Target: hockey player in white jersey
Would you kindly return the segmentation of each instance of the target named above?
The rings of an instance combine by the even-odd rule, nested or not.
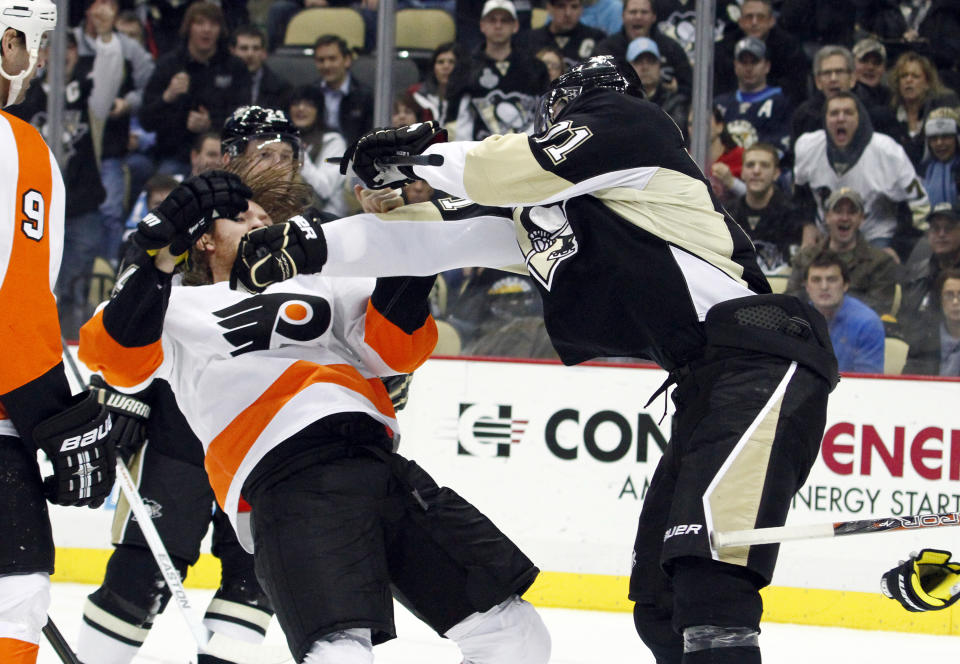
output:
[[[539,133],[492,136],[480,142],[437,143],[442,134],[430,123],[369,132],[345,156],[367,186],[390,187],[417,177],[456,197],[398,209],[386,215],[360,215],[309,228],[287,223],[251,232],[242,244],[233,277],[244,288],[258,290],[293,274],[368,275],[424,273],[466,266],[525,267],[539,288],[550,340],[566,365],[608,356],[653,359],[670,373],[674,402],[673,433],[644,502],[635,539],[630,591],[638,633],[661,664],[759,664],[758,636],[762,605],[759,590],[770,582],[777,555],[776,546],[714,550],[708,537],[711,531],[783,525],[792,498],[816,458],[826,418],[827,395],[839,378],[823,316],[795,297],[771,294],[749,239],[713,197],[708,183],[687,152],[679,129],[662,110],[645,100],[637,74],[625,63],[603,56],[591,58],[557,79],[541,102]],[[444,159],[444,167],[392,165],[386,158],[421,154]]]
[[[63,368],[60,329],[52,290],[60,268],[64,239],[64,185],[55,159],[36,129],[0,110],[0,322],[0,507],[0,660],[6,664],[34,664],[50,601],[49,574],[54,571],[54,546],[46,503],[98,507],[109,493],[114,481],[113,445],[109,438],[110,420],[105,410],[91,397],[73,397]],[[29,85],[46,56],[43,37],[57,25],[57,7],[48,0],[0,0],[0,105],[5,107],[22,101]],[[43,480],[37,462],[37,449],[42,449],[53,463],[54,475]]]
[[[438,487],[420,467],[393,452],[390,432],[399,428],[382,377],[411,371],[429,356],[437,337],[426,299],[434,278],[334,279],[318,276],[301,276],[253,297],[230,290],[227,283],[241,234],[256,227],[237,215],[248,192],[228,173],[187,180],[138,226],[132,263],[122,270],[114,296],[81,330],[80,359],[120,389],[137,390],[153,380],[166,380],[191,428],[203,444],[209,482],[245,548],[254,552],[257,575],[272,604],[296,662],[358,664],[372,662],[372,646],[395,636],[391,591],[429,625],[458,644],[467,663],[545,664],[549,657],[549,636],[534,609],[520,598],[539,571],[485,516],[449,489]],[[171,289],[169,285],[176,257],[193,245],[192,258],[208,268],[213,284]],[[293,221],[309,229],[305,218]]]

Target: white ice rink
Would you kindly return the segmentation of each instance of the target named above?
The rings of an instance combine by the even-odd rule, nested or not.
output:
[[[960,637],[854,630],[764,623],[761,638],[765,664],[862,664],[896,664],[945,658],[952,662],[960,658]],[[550,609],[541,609],[553,640],[552,664],[653,664],[653,659],[639,641],[629,614]],[[453,644],[438,637],[398,605],[397,610],[398,639],[375,648],[376,664],[459,664],[458,651]],[[196,659],[191,637],[176,607],[171,605],[159,618],[135,663],[140,664],[185,664]],[[50,614],[68,641],[75,645],[84,598],[94,587],[85,585],[57,583],[52,588],[53,602]],[[39,664],[58,664],[60,660],[45,641],[41,641]],[[190,595],[195,607],[204,607],[213,591],[191,590]],[[273,620],[267,639],[269,643],[283,643],[282,635]]]

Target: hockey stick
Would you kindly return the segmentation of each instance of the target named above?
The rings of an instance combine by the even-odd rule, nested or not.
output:
[[[239,641],[208,630],[193,610],[179,574],[169,555],[129,472],[122,460],[118,459],[116,465],[117,479],[165,581],[201,653],[209,654],[216,658],[243,664],[280,664],[292,660],[287,648],[253,644]],[[86,388],[86,384],[64,340],[61,339],[66,360],[79,384]]]
[[[48,621],[41,631],[47,639],[54,650],[64,664],[81,664],[76,655],[49,616]]]
[[[916,515],[901,517],[892,516],[876,519],[843,521],[839,522],[742,530],[711,533],[711,543],[714,549],[777,543],[788,541],[896,531],[921,529],[960,525],[960,511],[936,514]]]
[[[442,166],[444,163],[444,157],[439,154],[431,154],[429,155],[397,155],[380,157],[374,161],[377,166]],[[335,164],[342,163],[343,157],[332,157],[325,160],[326,163]]]
[[[116,468],[118,481],[123,492],[171,593],[201,652],[239,664],[279,664],[292,659],[286,648],[252,644],[239,641],[211,631],[197,618],[182,583],[179,573],[166,550],[129,472],[122,460],[118,459]]]

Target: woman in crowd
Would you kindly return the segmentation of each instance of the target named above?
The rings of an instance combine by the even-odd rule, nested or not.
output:
[[[551,82],[564,73],[566,69],[565,63],[562,52],[555,46],[551,45],[547,45],[538,50],[535,56],[544,63],[547,69]]]
[[[304,180],[311,186],[319,200],[318,208],[333,215],[342,216],[346,214],[347,208],[344,197],[345,177],[340,174],[338,165],[325,162],[328,157],[340,157],[346,150],[345,139],[337,132],[327,130],[324,125],[324,104],[323,93],[316,88],[306,86],[295,89],[291,97],[289,107],[290,121],[299,129],[303,147],[303,163],[301,174]]]
[[[448,42],[438,46],[434,51],[431,58],[429,72],[424,80],[411,86],[407,92],[422,109],[425,115],[422,119],[435,120],[443,126],[456,117],[450,115],[450,105],[448,100],[449,86],[451,76],[456,68],[459,60],[454,42]]]
[[[945,202],[957,206],[960,201],[960,159],[958,129],[960,114],[954,109],[943,107],[931,111],[924,125],[924,134],[926,138],[926,148],[924,158],[919,170],[932,207]]]
[[[919,167],[924,151],[924,124],[928,115],[933,109],[945,106],[957,106],[960,102],[955,93],[942,85],[937,71],[929,59],[914,52],[909,51],[902,54],[897,60],[890,74],[890,85],[892,93],[891,104],[900,128],[900,135],[896,138],[900,141],[915,167]]]

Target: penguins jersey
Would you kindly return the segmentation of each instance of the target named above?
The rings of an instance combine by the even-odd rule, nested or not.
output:
[[[0,112],[0,152],[4,155],[0,168],[0,264],[0,398],[0,435],[18,436],[14,421],[33,423],[42,419],[41,411],[50,416],[59,407],[69,405],[70,392],[62,367],[62,344],[55,300],[52,292],[57,279],[63,249],[65,192],[60,172],[51,152],[36,129],[5,112]]]
[[[546,327],[556,350],[567,365],[603,356],[650,358],[670,370],[701,352],[705,342],[702,323],[708,310],[719,302],[770,291],[747,235],[714,199],[707,181],[685,150],[680,131],[670,118],[652,103],[603,89],[586,92],[569,104],[560,121],[540,137],[521,134],[493,136],[483,141],[432,144],[425,152],[444,156],[444,167],[414,167],[415,174],[437,189],[462,198],[461,220],[416,225],[407,206],[382,216],[366,215],[334,221],[322,227],[329,247],[324,274],[423,274],[470,265],[502,267],[523,263],[542,294]],[[456,199],[441,199],[436,206],[457,207]],[[471,201],[495,207],[467,209]],[[514,230],[510,238],[505,215],[509,216]]]
[[[790,122],[794,108],[779,87],[768,87],[761,92],[746,96],[738,91],[718,96],[715,103],[721,110],[728,131],[737,143],[746,149],[758,142],[765,142],[773,145],[783,154],[790,152]]]
[[[226,282],[206,286],[158,288],[159,273],[150,266],[138,270],[81,330],[80,359],[119,390],[137,391],[154,379],[162,379],[170,385],[180,410],[204,447],[206,471],[218,502],[228,515],[244,548],[252,552],[252,542],[244,523],[237,520],[242,483],[259,460],[280,443],[320,418],[339,412],[363,412],[396,432],[398,426],[388,393],[378,377],[411,372],[427,359],[436,342],[436,327],[427,310],[427,295],[434,279],[382,279],[376,282],[372,279],[336,279],[318,275],[302,275],[252,296],[230,290]]]
[[[540,95],[546,91],[549,84],[549,76],[544,64],[525,51],[514,49],[508,58],[502,61],[494,61],[481,52],[475,56],[466,87],[458,105],[454,134],[456,140],[479,140],[491,135],[528,131],[532,128],[536,102]]]
[[[829,160],[826,130],[822,129],[801,135],[797,140],[794,172],[796,186],[808,186],[816,202],[817,223],[822,228],[825,215],[824,206],[831,193],[840,187],[851,187],[863,197],[865,218],[860,230],[868,241],[876,239],[893,237],[897,227],[897,203],[906,202],[910,209],[914,226],[922,230],[926,228],[926,216],[930,207],[927,193],[905,151],[895,140],[883,134],[874,133],[857,161],[839,175]]]

